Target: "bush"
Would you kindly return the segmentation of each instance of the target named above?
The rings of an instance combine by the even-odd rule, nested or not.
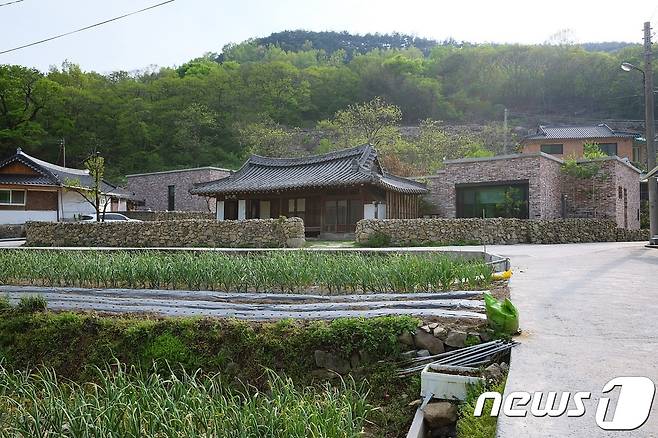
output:
[[[389,247],[391,246],[391,237],[388,235],[380,231],[374,231],[368,238],[366,245],[368,247],[374,248]]]
[[[42,312],[47,310],[47,301],[43,296],[39,295],[33,295],[31,296],[26,296],[21,298],[18,304],[17,309],[23,312]]]
[[[11,309],[12,307],[10,302],[8,296],[4,295],[6,296],[0,296],[0,311]]]
[[[457,424],[457,436],[463,438],[494,438],[496,435],[497,421],[497,417],[491,417],[489,414],[492,408],[493,400],[486,400],[482,417],[475,417],[474,413],[477,400],[482,393],[491,391],[494,392],[504,393],[506,379],[504,378],[501,382],[491,385],[473,385],[469,387],[466,400],[459,406],[459,418]]]

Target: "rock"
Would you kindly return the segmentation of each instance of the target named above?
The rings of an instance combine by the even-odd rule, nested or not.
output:
[[[400,355],[404,358],[407,359],[411,359],[417,357],[417,351],[415,350],[410,350],[405,352],[404,352]]]
[[[323,368],[335,371],[341,374],[347,374],[350,370],[350,363],[346,360],[334,354],[320,350],[315,350],[314,355],[315,360],[316,364],[319,368]]]
[[[433,429],[449,425],[457,421],[457,407],[450,402],[444,401],[431,403],[424,408],[424,418],[429,428]]]
[[[425,331],[426,333],[430,333],[430,331],[431,331],[429,326],[427,325],[425,325],[421,327],[421,330]]]
[[[447,337],[448,331],[445,327],[439,326],[438,326],[433,329],[433,335],[438,338],[444,341]]]
[[[432,335],[421,330],[419,330],[414,336],[414,340],[416,345],[422,349],[428,350],[432,355],[436,354],[443,353],[445,350],[443,342]]]
[[[341,376],[337,373],[333,371],[326,369],[317,369],[310,372],[311,376],[317,379],[326,380],[335,379]]]
[[[485,368],[485,369],[483,373],[484,377],[488,379],[489,380],[498,381],[502,380],[503,376],[503,372],[500,365],[496,364],[492,364]]]
[[[419,357],[426,357],[430,356],[430,352],[428,350],[424,349],[416,352],[416,356]]]
[[[508,373],[509,371],[509,365],[507,363],[503,362],[500,365],[501,371],[504,373]]]
[[[480,340],[481,338],[482,342],[488,342],[492,340],[494,335],[494,331],[491,329],[486,329],[479,333]]]
[[[404,332],[398,336],[398,342],[399,342],[405,345],[411,346],[415,346],[413,336],[410,332],[406,331]]]
[[[433,330],[438,326],[438,323],[432,323],[428,325],[429,328]]]
[[[467,337],[467,333],[459,331],[454,330],[449,332],[447,338],[446,336],[445,344],[456,348],[461,348],[465,346],[465,342]]]

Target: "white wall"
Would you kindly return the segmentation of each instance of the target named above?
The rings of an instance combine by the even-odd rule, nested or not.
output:
[[[28,221],[47,221],[52,222],[57,221],[57,211],[34,211],[16,210],[12,211],[6,210],[2,210],[0,213],[0,224],[22,224]]]
[[[76,215],[85,214],[96,214],[94,207],[89,202],[85,200],[83,196],[73,191],[64,191],[61,198],[62,218],[65,219],[73,219]],[[104,205],[102,202],[101,211],[103,210]],[[108,211],[110,211],[110,206],[108,206]],[[107,198],[104,202],[108,202]]]

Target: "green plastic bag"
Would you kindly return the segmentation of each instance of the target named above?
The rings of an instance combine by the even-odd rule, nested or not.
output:
[[[493,297],[489,292],[485,292],[484,297],[486,312],[490,326],[496,331],[504,334],[513,335],[517,333],[519,329],[519,323],[518,310],[509,299],[506,299],[502,302]]]

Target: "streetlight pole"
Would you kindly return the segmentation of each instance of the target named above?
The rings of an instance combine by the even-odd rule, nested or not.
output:
[[[655,125],[654,118],[654,94],[653,89],[652,56],[651,27],[650,22],[644,22],[644,71],[645,115],[647,154],[647,163],[649,171],[656,167]],[[654,236],[658,235],[658,180],[649,177],[648,182],[650,230],[650,239]]]
[[[647,150],[647,163],[648,171],[651,172],[656,166],[655,124],[654,117],[654,98],[652,64],[652,53],[651,30],[650,22],[644,22],[644,70],[628,62],[621,63],[621,69],[627,72],[634,70],[641,72],[643,76],[643,80],[645,99],[645,135]],[[658,179],[650,176],[647,180],[648,187],[649,203],[650,239],[658,235]]]

